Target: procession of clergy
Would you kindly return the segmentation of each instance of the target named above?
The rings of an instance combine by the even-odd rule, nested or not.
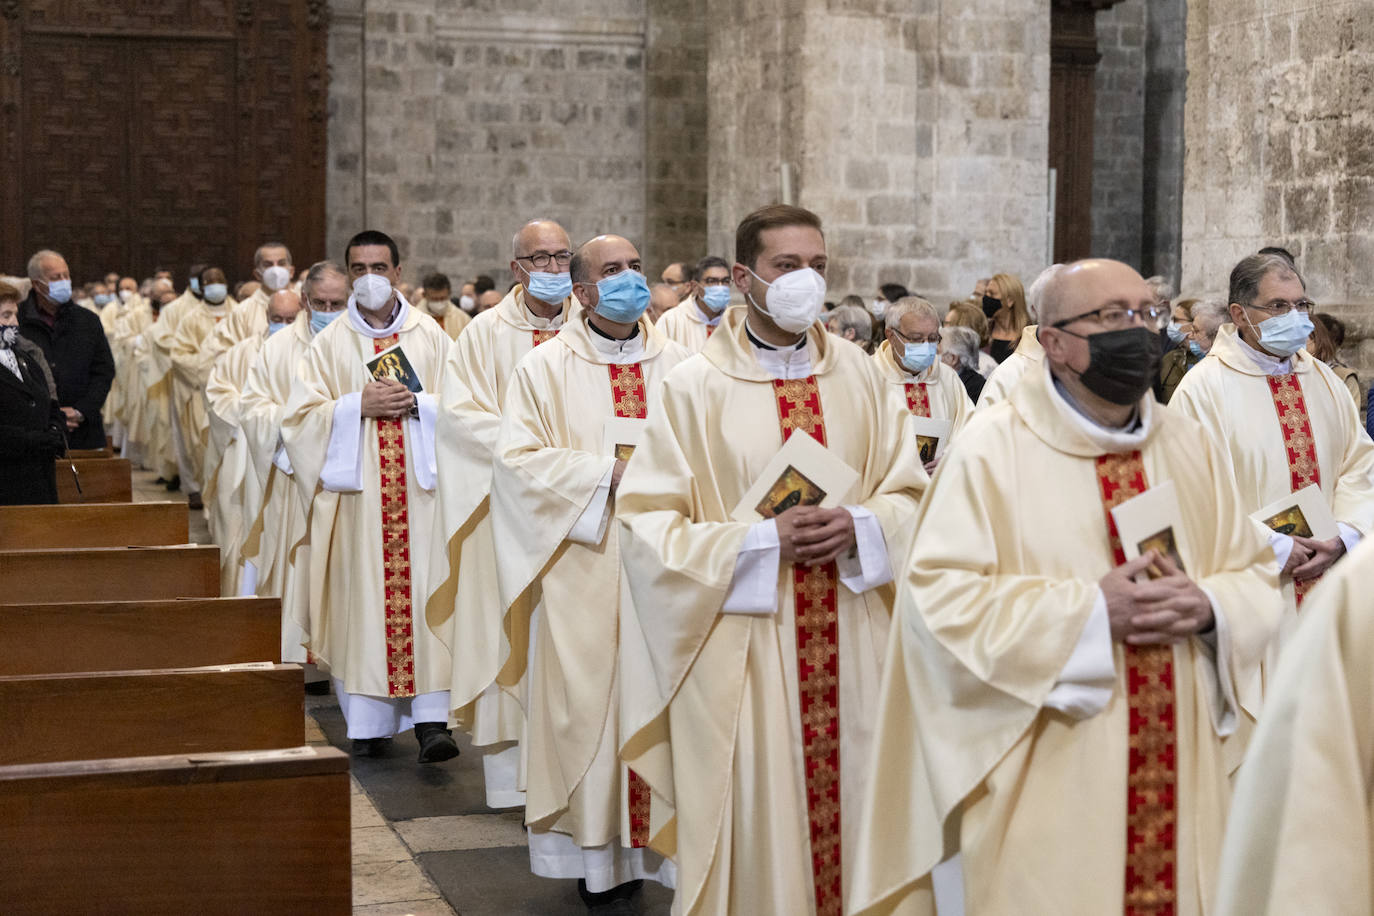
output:
[[[1374,526],[1374,449],[1342,380],[1305,350],[1312,306],[1295,263],[1276,253],[1247,256],[1230,273],[1229,323],[1165,408],[1152,398],[1166,313],[1132,267],[1100,259],[1049,267],[1030,289],[1034,326],[994,377],[1003,396],[975,410],[954,370],[936,356],[941,315],[926,301],[908,297],[886,310],[886,342],[871,356],[822,328],[827,250],[820,218],[805,209],[774,204],[743,219],[728,276],[651,323],[640,253],[630,240],[604,234],[576,247],[555,221],[531,220],[513,236],[510,293],[469,322],[408,302],[399,289],[402,251],[381,231],[359,232],[339,262],[315,263],[293,293],[291,253],[274,243],[257,251],[258,290],[235,304],[216,269],[157,313],[127,297],[105,324],[119,365],[111,419],[162,471],[200,482],[229,593],[282,597],[282,655],[330,678],[357,754],[387,754],[389,737],[413,727],[424,764],[455,756],[454,724],[482,751],[488,805],[524,808],[534,874],[573,880],[593,913],[633,913],[643,879],[675,888],[675,914],[1222,914],[1371,912],[1374,851],[1367,786],[1374,757],[1374,617],[1357,583]],[[1114,508],[1167,484],[1176,500],[1172,549],[1137,552],[1120,538]],[[1339,533],[1327,539],[1273,531],[1250,518],[1258,509],[1315,486]],[[923,454],[915,431],[922,418],[944,423],[935,455]],[[782,462],[782,498],[755,501]]]

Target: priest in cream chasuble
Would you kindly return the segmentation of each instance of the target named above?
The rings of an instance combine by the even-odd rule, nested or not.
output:
[[[1053,282],[1041,310],[1045,365],[1028,373],[1004,403],[977,413],[947,455],[921,508],[890,640],[850,905],[854,913],[930,913],[933,869],[955,856],[953,894],[970,914],[1054,913],[1201,916],[1212,901],[1232,779],[1262,697],[1258,670],[1280,614],[1276,569],[1264,538],[1245,520],[1225,458],[1193,421],[1156,404],[1150,390],[1158,372],[1158,329],[1166,318],[1138,273],[1116,261],[1087,261],[1069,265]],[[1164,530],[1122,539],[1112,510],[1158,487]]]
[[[616,497],[620,542],[632,602],[622,604],[621,659],[622,758],[654,792],[649,843],[678,864],[677,913],[840,914],[857,835],[860,791],[867,776],[872,719],[893,597],[891,568],[906,552],[920,495],[927,482],[897,394],[862,350],[828,335],[817,320],[824,306],[826,250],[818,216],[800,208],[774,205],[748,215],[737,231],[733,282],[747,305],[729,308],[702,352],[670,373]],[[852,475],[848,490],[820,497],[820,487],[785,472],[776,479],[782,493],[795,478],[798,488],[742,517],[743,500],[788,439],[808,435]]]

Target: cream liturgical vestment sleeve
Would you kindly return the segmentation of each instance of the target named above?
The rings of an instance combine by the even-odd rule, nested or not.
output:
[[[479,747],[520,739],[523,727],[519,706],[499,690],[488,691],[508,657],[509,644],[502,631],[503,610],[497,586],[496,555],[492,539],[488,500],[503,398],[517,362],[536,347],[554,339],[572,307],[571,297],[563,303],[563,311],[551,321],[534,316],[525,305],[523,287],[517,286],[496,306],[477,315],[452,344],[443,372],[436,432],[439,472],[439,522],[429,548],[430,580],[426,622],[453,654],[451,697],[457,719]]]
[[[621,605],[622,757],[666,804],[652,813],[652,847],[674,857],[678,868],[677,913],[814,913],[823,894],[826,913],[839,913],[841,876],[853,866],[862,785],[867,778],[872,721],[893,596],[891,583],[857,593],[835,581],[835,566],[799,567],[780,563],[772,614],[722,613],[751,524],[731,515],[783,444],[783,424],[820,435],[833,455],[858,473],[859,481],[843,501],[870,511],[880,524],[889,559],[903,556],[912,533],[917,503],[927,482],[912,437],[904,435],[903,406],[864,351],[829,336],[818,323],[808,330],[804,345],[811,375],[786,382],[767,373],[746,334],[744,306],[729,309],[702,352],[670,372],[616,496],[621,548],[633,602]],[[799,641],[811,652],[804,667],[797,662]]]
[[[238,595],[240,550],[247,522],[255,516],[261,500],[261,489],[241,426],[241,396],[251,367],[263,343],[262,338],[250,338],[237,344],[222,356],[209,372],[205,392],[209,429],[209,442],[206,453],[206,484],[203,495],[209,514],[211,536],[220,547],[221,595]]]
[[[209,477],[205,459],[209,436],[209,425],[204,394],[208,378],[216,357],[209,352],[207,343],[218,325],[230,312],[230,305],[211,306],[197,299],[185,309],[172,340],[170,353],[173,379],[173,409],[177,414],[177,424],[195,480],[186,482],[186,489],[204,489]]]
[[[113,386],[119,393],[114,406],[116,418],[125,425],[127,447],[125,457],[131,457],[151,468],[157,463],[148,456],[146,449],[148,434],[147,412],[148,398],[140,367],[135,357],[136,346],[143,341],[142,336],[153,320],[151,308],[140,297],[125,304],[125,312],[116,320],[111,347],[116,366],[116,374]]]
[[[292,325],[265,340],[245,382],[241,403],[241,423],[249,459],[256,479],[263,483],[260,509],[247,519],[241,559],[245,581],[251,578],[255,595],[282,599],[283,639],[283,661],[305,662],[307,635],[301,622],[308,619],[309,583],[308,546],[305,542],[308,502],[293,479],[293,470],[281,439],[283,411],[312,339],[309,309],[302,309]]]
[[[889,341],[885,340],[871,357],[883,377],[896,391],[899,399],[911,415],[947,420],[951,423],[950,438],[954,437],[971,416],[974,408],[957,373],[937,359],[929,368],[917,375],[912,375],[899,365],[893,355]]]
[[[1260,700],[1259,667],[1281,611],[1273,556],[1260,532],[1244,516],[1226,460],[1191,420],[1142,398],[1139,430],[1126,434],[1095,428],[1054,390],[1047,367],[1028,373],[1007,402],[975,414],[942,464],[919,516],[889,644],[850,909],[857,913],[930,912],[930,870],[957,851],[961,854],[966,912],[983,916],[1040,913],[1092,916],[1133,911],[1135,903],[1174,896],[1170,913],[1201,916],[1213,893],[1230,785]],[[1173,482],[1180,514],[1174,540],[1184,568],[1209,597],[1216,617],[1215,632],[1161,648],[1130,649],[1113,641],[1098,581],[1120,562],[1105,504],[1165,482]],[[1100,653],[1103,670],[1075,662]]]
[[[232,305],[225,319],[217,326],[204,347],[208,359],[212,361],[239,341],[249,337],[265,335],[268,329],[267,307],[271,295],[260,286],[251,296]]]
[[[1366,537],[1374,532],[1374,447],[1342,380],[1328,367],[1301,349],[1291,360],[1287,375],[1267,375],[1248,351],[1231,324],[1222,327],[1208,356],[1187,373],[1168,406],[1197,419],[1226,455],[1239,487],[1241,508],[1247,515],[1311,484],[1319,484],[1337,522]],[[1287,607],[1274,648],[1276,653],[1297,622],[1299,590],[1286,575],[1282,583]]]
[[[1374,567],[1374,545],[1367,540],[1327,574],[1303,606],[1303,623],[1286,649],[1238,779],[1223,851],[1216,909],[1218,916],[1288,916],[1305,913],[1326,916],[1369,916],[1374,913],[1374,809],[1370,775],[1374,770],[1374,597],[1368,582]]]
[[[640,419],[656,414],[663,377],[690,354],[657,333],[646,317],[640,319],[636,337],[620,345],[596,336],[579,308],[555,340],[533,351],[518,363],[505,399],[490,501],[505,633],[510,634],[512,664],[504,671],[503,686],[526,678],[528,738],[524,746],[527,769],[526,821],[532,828],[568,834],[579,847],[600,847],[619,837],[623,846],[632,845],[620,830],[634,787],[623,793],[616,686],[618,610],[623,601],[618,533],[610,527],[607,490],[616,458],[604,439],[609,420],[616,417]],[[588,535],[574,530],[589,512]]]
[[[691,296],[663,314],[656,324],[656,328],[669,339],[681,345],[692,353],[700,352],[718,324],[710,324],[707,316],[703,314],[696,297]]]
[[[977,408],[984,408],[1005,400],[1011,391],[1031,368],[1040,366],[1044,357],[1044,351],[1038,339],[1038,326],[1030,325],[1023,329],[1021,340],[1014,352],[991,373],[979,397]]]
[[[449,653],[424,624],[422,613],[427,566],[424,541],[431,537],[437,522],[435,490],[421,484],[432,456],[422,433],[422,420],[359,418],[359,393],[371,378],[365,364],[387,347],[398,343],[423,387],[422,401],[438,390],[449,339],[432,320],[406,305],[398,332],[384,339],[367,336],[352,327],[356,315],[345,313],[316,336],[302,364],[283,415],[282,435],[297,487],[309,500],[310,582],[307,620],[299,621],[310,640],[308,647],[348,694],[397,699],[449,689]],[[321,479],[331,465],[348,465],[338,479]],[[341,420],[357,429],[345,429],[334,430]]]

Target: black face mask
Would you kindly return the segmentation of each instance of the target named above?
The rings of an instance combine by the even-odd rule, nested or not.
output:
[[[1132,327],[1120,330],[1103,332],[1087,336],[1075,335],[1089,342],[1089,365],[1080,375],[1080,380],[1089,391],[1111,403],[1124,406],[1136,403],[1153,385],[1159,376],[1161,357],[1160,335],[1144,327]]]
[[[1001,300],[991,297],[985,294],[982,299],[982,308],[986,318],[991,319],[1002,308],[1002,304]]]

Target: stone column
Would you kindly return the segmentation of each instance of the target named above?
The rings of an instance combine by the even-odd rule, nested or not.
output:
[[[1186,146],[1183,210],[1183,288],[1191,293],[1226,292],[1229,271],[1239,259],[1265,245],[1280,245],[1293,251],[1307,279],[1309,294],[1318,302],[1367,307],[1372,301],[1367,280],[1374,256],[1374,24],[1368,0],[1266,0],[1259,15],[1254,0],[1188,0]]]
[[[1049,0],[1018,4],[1013,10],[1000,0],[779,0],[708,0],[710,141],[709,148],[709,235],[711,251],[733,257],[733,229],[745,212],[785,198],[816,211],[827,225],[832,300],[851,292],[870,300],[881,282],[899,282],[937,301],[968,294],[977,278],[999,271],[1019,272],[1028,282],[1046,263]]]

